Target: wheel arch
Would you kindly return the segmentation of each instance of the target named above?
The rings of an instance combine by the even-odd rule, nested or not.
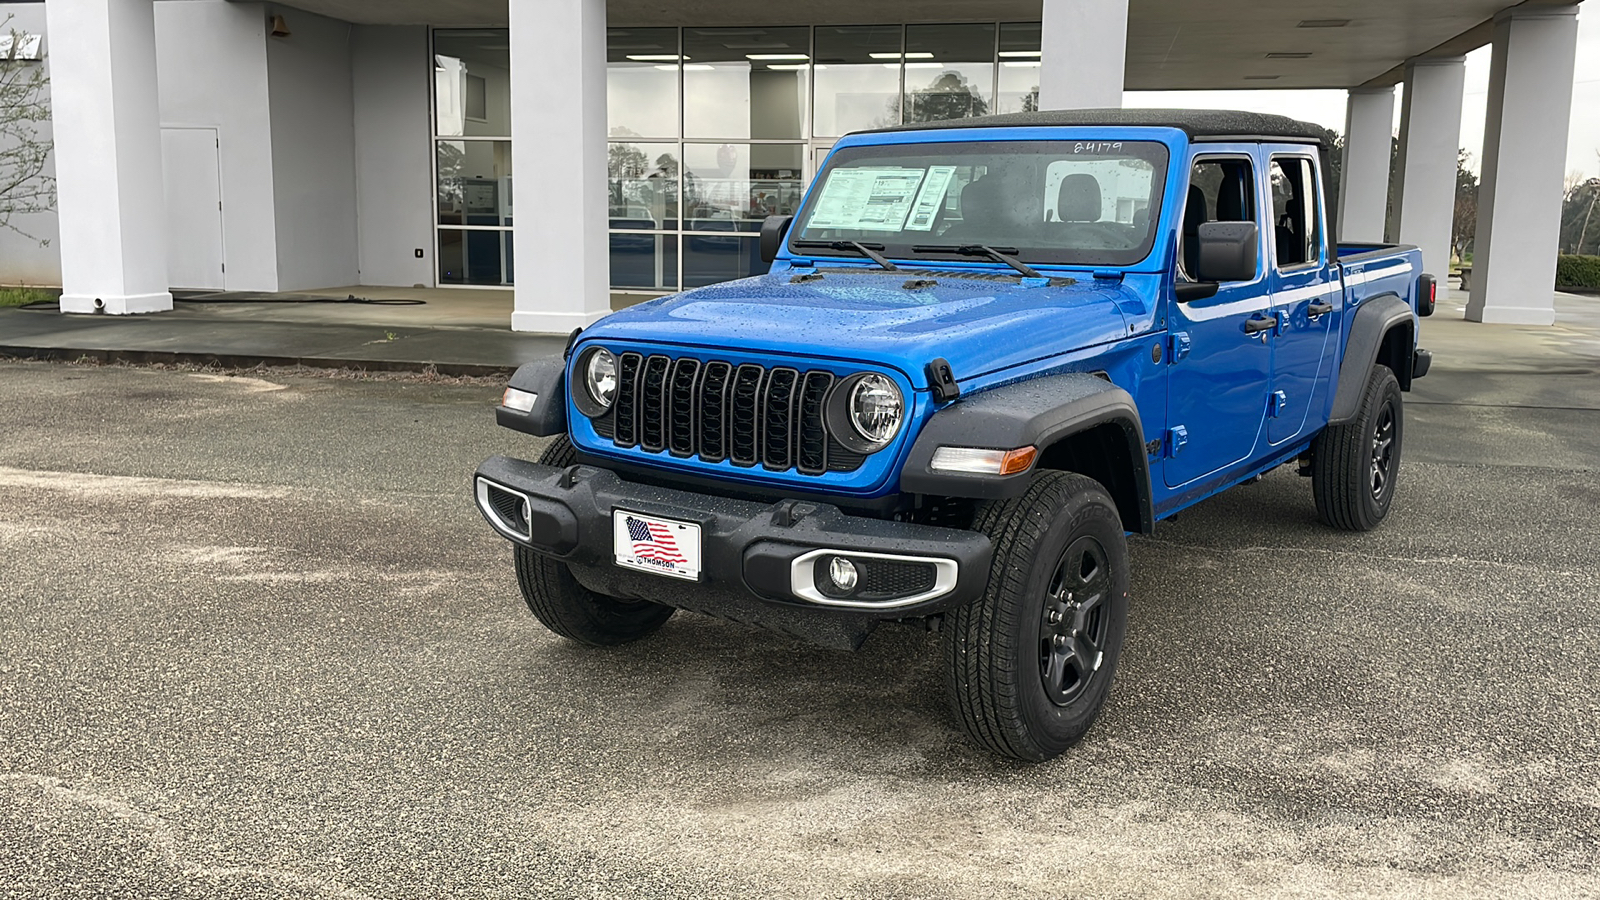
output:
[[[901,476],[901,490],[909,493],[986,500],[1013,498],[1024,493],[1037,470],[1073,471],[1097,480],[1111,496],[1128,531],[1152,533],[1154,520],[1148,461],[1142,427],[1135,401],[1126,391],[1095,375],[1072,373],[1016,382],[963,398],[933,415],[914,442]],[[936,471],[931,468],[933,453],[941,446],[1013,449],[1034,445],[1040,453],[1028,471],[1003,476]]]
[[[1412,382],[1412,362],[1416,336],[1416,319],[1410,306],[1395,293],[1387,293],[1368,299],[1355,312],[1341,362],[1329,425],[1346,424],[1354,419],[1372,366],[1383,363],[1394,372],[1402,390],[1409,390]]]

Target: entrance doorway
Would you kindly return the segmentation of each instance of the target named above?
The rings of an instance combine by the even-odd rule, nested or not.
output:
[[[194,127],[162,128],[163,169],[168,245],[168,286],[182,289],[221,290],[225,288],[224,251],[218,132],[216,128]]]

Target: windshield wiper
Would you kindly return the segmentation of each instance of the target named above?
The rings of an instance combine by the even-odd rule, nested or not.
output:
[[[1014,257],[1018,250],[1014,248],[997,248],[980,244],[970,245],[916,245],[911,248],[913,253],[946,253],[964,256],[984,257],[1006,264],[1028,278],[1043,278],[1042,274]]]
[[[828,241],[824,240],[795,240],[790,244],[797,248],[823,248],[846,251],[852,251],[868,258],[887,271],[898,271],[898,267],[878,252],[886,248],[881,244],[866,244],[851,240]]]

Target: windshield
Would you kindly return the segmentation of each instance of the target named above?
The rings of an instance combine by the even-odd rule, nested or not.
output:
[[[948,248],[987,244],[1027,262],[1076,265],[1128,265],[1142,260],[1151,249],[1168,159],[1165,145],[1151,141],[1011,141],[884,145],[842,148],[832,156],[790,234],[791,242],[858,241],[895,258],[956,257]],[[792,247],[798,256],[820,255],[811,247]]]

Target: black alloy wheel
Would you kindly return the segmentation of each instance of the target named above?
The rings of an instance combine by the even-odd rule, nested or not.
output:
[[[1093,536],[1086,535],[1071,543],[1055,566],[1041,611],[1039,650],[1040,676],[1047,696],[1058,706],[1068,706],[1080,697],[1089,686],[1103,663],[1109,622],[1105,600],[1111,588],[1111,573],[1105,549]]]
[[[1374,365],[1353,420],[1325,428],[1312,444],[1312,488],[1317,511],[1323,522],[1342,531],[1370,531],[1386,518],[1396,493],[1403,444],[1404,416],[1402,397],[1397,378],[1387,366]]]
[[[1371,492],[1375,501],[1381,502],[1388,488],[1395,459],[1396,419],[1394,403],[1387,399],[1379,411],[1372,439],[1371,462]]]

